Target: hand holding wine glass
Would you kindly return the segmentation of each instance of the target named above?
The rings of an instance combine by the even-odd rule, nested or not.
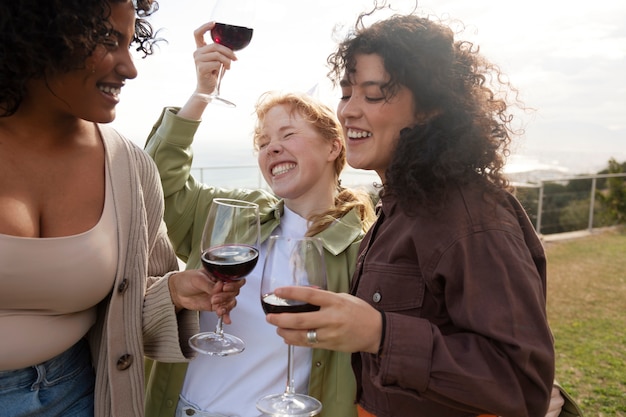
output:
[[[224,282],[236,281],[242,279],[253,270],[258,260],[260,232],[259,209],[257,204],[238,200],[217,198],[212,201],[203,233],[201,245],[201,260],[204,267],[211,276]],[[244,350],[245,344],[241,339],[223,332],[223,321],[220,315],[215,332],[205,332],[194,335],[189,340],[191,347],[197,351],[205,354],[223,356],[239,353]]]
[[[309,237],[296,238],[273,236],[269,240],[269,244],[264,266],[261,287],[261,303],[265,314],[286,312],[295,313],[317,311],[321,307],[298,301],[279,298],[274,293],[276,288],[287,286],[309,286],[326,290],[326,271],[321,240]],[[322,408],[321,402],[311,396],[295,393],[293,374],[293,346],[289,344],[288,352],[287,381],[285,391],[280,394],[271,394],[258,400],[257,407],[263,413],[275,416],[313,416],[319,413]]]
[[[235,51],[245,48],[251,42],[253,31],[253,25],[255,4],[255,0],[217,0],[211,18],[216,23],[211,31],[211,37],[214,42],[225,46]],[[233,102],[221,97],[220,93],[221,81],[225,70],[223,65],[220,65],[215,89],[213,93],[208,95],[211,100],[220,104],[232,107],[236,106]]]

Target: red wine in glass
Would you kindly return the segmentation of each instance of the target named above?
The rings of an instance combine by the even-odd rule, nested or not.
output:
[[[252,38],[255,18],[255,14],[257,0],[217,0],[210,18],[215,23],[210,33],[214,43],[220,44],[234,51],[238,51],[248,46]],[[224,67],[222,64],[217,74],[215,90],[210,94],[206,95],[212,102],[224,105],[230,107],[236,107],[235,103],[220,96],[220,91],[222,78],[224,74]]]
[[[251,41],[254,29],[246,27],[220,23],[215,23],[214,27],[211,31],[211,37],[214,42],[225,46],[234,51],[240,50],[246,47]]]
[[[236,281],[246,276],[253,270],[257,263],[259,253],[257,249],[248,245],[222,245],[206,249],[201,256],[201,261],[205,269],[214,277],[224,282]]]
[[[261,300],[263,311],[264,309],[265,314],[276,313],[297,313],[318,311],[321,307],[308,303],[303,303],[298,301],[279,298],[272,293],[263,295]]]
[[[225,198],[214,198],[209,209],[199,248],[201,262],[204,268],[211,276],[224,282],[237,281],[250,274],[257,264],[259,253],[260,230],[259,209],[257,204],[250,202]],[[203,354],[222,356],[232,355],[242,352],[245,348],[245,343],[240,339],[223,331],[223,321],[220,315],[214,332],[204,331],[192,336],[189,340],[190,347]]]

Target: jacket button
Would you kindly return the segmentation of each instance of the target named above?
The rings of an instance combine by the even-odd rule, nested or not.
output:
[[[377,292],[373,294],[372,299],[375,303],[381,302],[380,301],[382,297],[380,293],[378,292]]]
[[[125,292],[128,287],[128,279],[124,278],[118,286],[118,291],[120,294]]]
[[[316,367],[318,368],[322,366],[322,363],[319,361],[318,360],[315,364]]]
[[[120,370],[125,370],[129,368],[133,362],[133,356],[129,354],[124,354],[118,359],[117,364],[117,369]]]

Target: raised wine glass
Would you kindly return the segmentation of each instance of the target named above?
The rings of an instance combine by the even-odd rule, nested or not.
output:
[[[249,202],[231,199],[216,198],[212,202],[203,232],[201,244],[201,261],[205,269],[215,278],[225,282],[235,281],[243,278],[253,270],[258,260],[260,232],[259,209],[257,204]],[[237,337],[223,332],[223,320],[219,316],[215,332],[202,332],[191,337],[189,341],[191,347],[197,351],[204,354],[222,356],[232,355],[242,352],[245,347],[244,342]]]
[[[214,42],[226,46],[235,52],[244,48],[250,43],[253,33],[253,29],[255,10],[255,0],[217,0],[212,13],[211,20],[215,22],[215,26],[211,31],[211,37]],[[218,74],[215,91],[207,96],[211,101],[231,107],[236,107],[235,103],[221,97],[220,92],[221,82],[224,72],[224,68],[222,64]]]
[[[289,312],[294,313],[309,312],[319,310],[319,306],[288,299],[281,299],[274,295],[275,288],[286,286],[309,286],[317,288],[326,289],[326,271],[321,240],[313,237],[294,238],[278,236],[270,237],[262,276],[261,289],[261,303],[265,314]],[[322,403],[311,396],[295,393],[293,374],[293,345],[288,345],[287,381],[285,391],[279,394],[272,394],[259,399],[256,405],[258,410],[268,415],[275,416],[295,416],[304,417],[317,415],[322,409]]]

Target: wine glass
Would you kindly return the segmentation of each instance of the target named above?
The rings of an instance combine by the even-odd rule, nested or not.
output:
[[[275,288],[286,286],[308,286],[326,289],[326,272],[321,239],[309,237],[295,238],[280,236],[270,236],[263,272],[261,286],[261,303],[265,314],[286,312],[295,313],[317,311],[321,307],[314,305],[294,300],[282,299],[274,295]],[[295,393],[293,374],[293,345],[288,345],[287,381],[285,391],[280,394],[272,394],[259,399],[256,405],[258,410],[266,414],[276,416],[313,416],[319,413],[322,408],[321,402],[311,396]]]
[[[201,244],[201,261],[205,269],[215,278],[225,282],[235,281],[243,278],[253,270],[258,260],[260,231],[259,208],[257,204],[238,200],[222,198],[216,198],[212,202],[203,232]],[[225,356],[239,353],[244,350],[245,344],[241,339],[223,332],[223,319],[219,316],[215,332],[205,332],[196,334],[189,339],[190,346],[198,352],[210,355]]]
[[[255,5],[255,0],[217,0],[213,10],[211,20],[215,21],[215,25],[211,32],[211,37],[214,42],[226,46],[235,52],[244,48],[250,43],[253,33],[253,25]],[[224,72],[224,66],[220,65],[215,89],[213,93],[206,96],[213,101],[231,107],[236,107],[235,103],[221,97],[220,92],[221,82]]]

